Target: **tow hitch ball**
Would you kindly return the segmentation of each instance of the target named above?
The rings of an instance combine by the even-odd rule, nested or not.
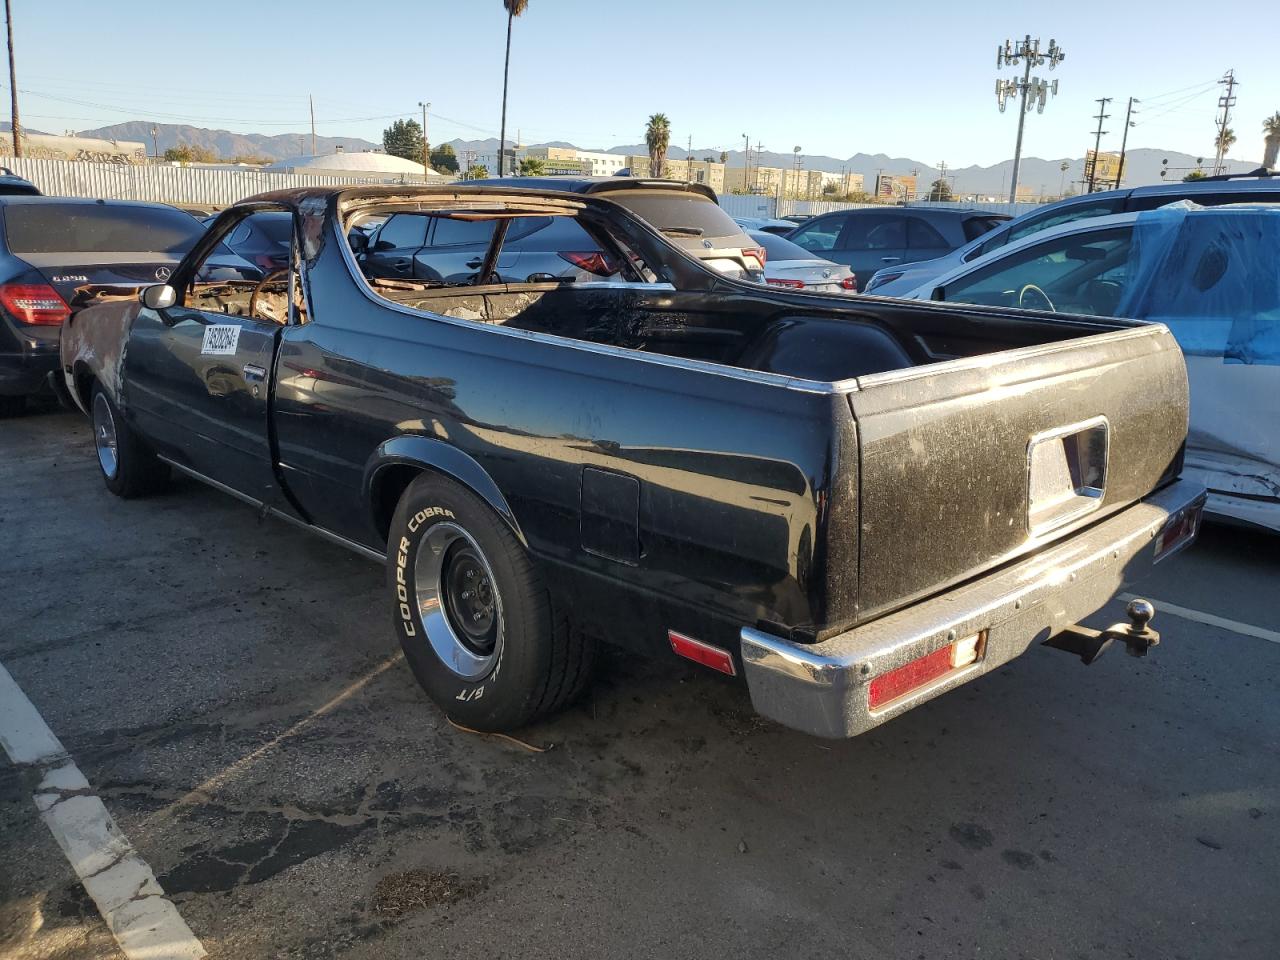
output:
[[[1074,624],[1046,641],[1046,645],[1077,654],[1086,665],[1091,664],[1116,641],[1122,642],[1131,656],[1141,657],[1146,655],[1149,649],[1160,642],[1160,634],[1149,626],[1155,614],[1154,604],[1147,600],[1136,597],[1127,604],[1126,612],[1130,622],[1117,623],[1101,631]]]

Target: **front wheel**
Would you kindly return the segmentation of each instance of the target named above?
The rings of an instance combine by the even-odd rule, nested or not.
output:
[[[390,526],[388,578],[397,633],[413,674],[430,697],[458,724],[484,731],[514,730],[566,705],[583,690],[589,678],[592,650],[590,641],[570,629],[563,612],[557,610],[531,558],[505,522],[474,494],[446,478],[425,474],[412,482],[402,497]]]
[[[115,495],[125,499],[129,499],[155,492],[163,487],[169,479],[169,469],[129,427],[120,416],[117,408],[100,385],[95,383],[91,396],[90,409],[96,454],[105,485]]]

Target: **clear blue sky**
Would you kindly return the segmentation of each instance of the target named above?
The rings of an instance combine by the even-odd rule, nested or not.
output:
[[[836,156],[879,152],[958,167],[999,161],[1012,155],[1016,114],[998,112],[994,95],[996,45],[1012,34],[1057,38],[1068,59],[1047,77],[1060,80],[1060,95],[1027,123],[1026,155],[1079,157],[1091,145],[1097,97],[1113,96],[1104,147],[1118,148],[1126,97],[1144,99],[1129,145],[1212,155],[1217,79],[1232,66],[1239,81],[1233,158],[1256,161],[1262,154],[1261,120],[1280,108],[1280,58],[1275,51],[1275,2],[1189,3],[1181,1],[1056,6],[1034,14],[1027,5],[917,2],[900,7],[837,0],[708,2],[667,0],[614,4],[593,0],[535,0],[515,25],[508,130],[529,142],[557,139],[592,148],[640,142],[647,114],[661,110],[671,118],[674,144],[740,149],[744,131],[770,149]],[[308,130],[308,93],[315,97],[319,133],[378,139],[392,115],[418,116],[417,101],[431,101],[430,141],[497,136],[505,17],[500,0],[343,3],[335,0],[118,0],[13,0],[22,116],[27,125],[57,133],[139,118],[267,134]]]

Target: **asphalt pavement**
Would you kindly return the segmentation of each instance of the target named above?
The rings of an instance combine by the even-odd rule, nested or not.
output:
[[[455,730],[418,689],[397,652],[378,567],[190,481],[150,500],[120,502],[102,487],[84,420],[54,410],[0,423],[0,661],[89,784],[74,794],[96,796],[212,958],[748,958],[1267,958],[1280,956],[1280,641],[1280,540],[1214,526],[1135,592],[1199,613],[1273,631],[1273,640],[1161,612],[1154,620],[1164,642],[1144,660],[1112,652],[1090,667],[1046,647],[851,742],[818,741],[754,717],[745,690],[699,668],[608,654],[585,702],[509,741]],[[0,760],[0,958],[52,960],[125,957],[63,850],[35,807],[39,771]],[[1098,626],[1121,618],[1118,600],[1090,621]]]

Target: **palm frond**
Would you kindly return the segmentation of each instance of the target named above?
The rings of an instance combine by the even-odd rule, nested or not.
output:
[[[529,0],[503,0],[503,6],[509,16],[518,17],[522,15],[528,9]]]

